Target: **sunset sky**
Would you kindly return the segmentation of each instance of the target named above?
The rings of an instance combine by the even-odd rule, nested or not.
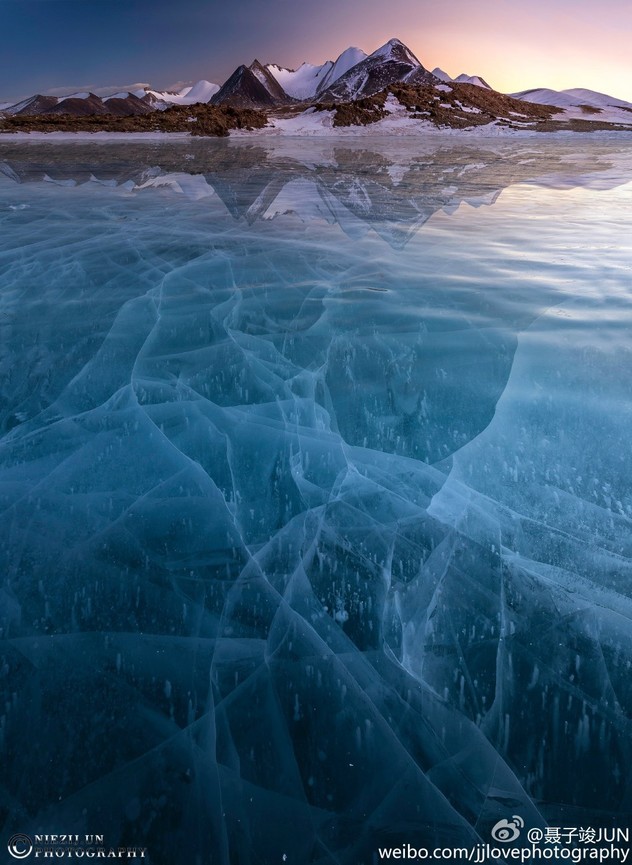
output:
[[[77,89],[118,88],[147,83],[163,88],[204,78],[221,84],[238,64],[255,59],[296,68],[304,59],[315,64],[334,58],[351,44],[370,52],[395,35],[410,47],[427,68],[440,66],[454,77],[462,72],[481,75],[496,89],[505,92],[544,86],[555,88],[586,87],[632,101],[632,3],[628,0],[521,0],[449,0],[311,0],[234,0],[230,3],[211,0],[35,0],[0,0],[0,101],[17,100],[37,92],[63,94]]]

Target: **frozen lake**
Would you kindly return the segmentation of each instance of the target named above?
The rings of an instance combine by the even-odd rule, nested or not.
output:
[[[197,141],[168,144],[0,144],[0,745],[3,761],[0,823],[10,832],[104,832],[112,845],[145,846],[153,865],[372,863],[384,844],[466,846],[488,841],[495,822],[520,814],[528,827],[629,825],[632,787],[632,147],[619,142],[565,138],[464,144],[409,141]]]

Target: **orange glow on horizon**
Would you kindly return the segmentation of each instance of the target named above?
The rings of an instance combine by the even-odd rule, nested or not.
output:
[[[632,63],[630,59],[629,34],[632,30],[632,6],[617,3],[618,15],[606,14],[603,7],[583,5],[579,0],[572,6],[561,2],[544,4],[544,0],[533,0],[528,7],[516,8],[507,0],[481,0],[474,6],[462,0],[453,0],[449,8],[433,6],[424,8],[417,0],[395,0],[389,11],[388,32],[385,28],[383,14],[379,14],[379,30],[371,12],[378,8],[377,0],[366,0],[366,18],[347,20],[345,14],[318,44],[331,50],[305,59],[315,63],[334,58],[349,45],[355,45],[370,53],[390,38],[398,37],[415,53],[423,65],[430,69],[438,66],[454,78],[462,73],[482,76],[494,89],[507,93],[543,87],[559,90],[584,87],[632,101]],[[331,32],[337,32],[335,40],[331,38]]]

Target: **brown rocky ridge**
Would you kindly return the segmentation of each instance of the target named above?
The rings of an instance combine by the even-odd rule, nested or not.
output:
[[[118,116],[114,114],[100,114],[79,116],[57,113],[34,115],[17,115],[0,117],[0,132],[101,132],[187,132],[194,136],[227,136],[232,129],[243,129],[250,130],[264,127],[268,121],[266,113],[260,110],[236,108],[230,105],[213,105],[204,103],[185,106],[173,106],[163,111],[152,111],[146,114]]]
[[[374,124],[389,114],[385,107],[387,97],[391,95],[405,108],[410,118],[428,121],[436,127],[467,129],[492,123],[514,129],[531,129],[537,131],[556,131],[566,129],[570,131],[631,130],[632,126],[616,123],[575,119],[567,120],[563,108],[520,100],[493,90],[467,83],[448,82],[439,89],[433,84],[412,85],[405,83],[393,83],[375,95],[348,102],[334,102],[320,101],[314,106],[318,111],[333,111],[333,127],[340,127]]]
[[[563,108],[530,102],[468,83],[449,82],[438,86],[433,83],[392,83],[375,94],[348,101],[297,102],[293,100],[284,105],[269,92],[251,69],[242,66],[231,78],[231,88],[224,87],[226,101],[216,101],[221,91],[208,103],[170,107],[163,111],[152,110],[142,99],[107,99],[99,113],[75,115],[63,113],[63,104],[82,100],[63,100],[51,108],[44,101],[37,105],[47,113],[0,115],[0,132],[36,131],[93,132],[186,132],[196,136],[226,136],[233,129],[253,130],[265,127],[270,119],[299,115],[309,107],[317,111],[331,111],[333,127],[371,126],[391,113],[394,99],[404,110],[404,117],[423,120],[438,128],[468,129],[493,123],[512,129],[525,129],[543,132],[565,130],[571,131],[632,130],[632,124],[606,122],[598,119],[588,119],[595,112],[586,110],[587,119],[568,119]],[[263,98],[262,91],[270,106],[265,109],[250,107]],[[129,113],[137,104],[139,113],[134,115]]]

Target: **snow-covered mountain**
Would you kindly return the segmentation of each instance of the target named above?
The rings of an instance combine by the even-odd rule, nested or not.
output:
[[[364,51],[356,47],[350,47],[341,53],[322,80],[316,92],[319,93],[323,92],[337,81],[352,68],[366,59],[368,55]]]
[[[100,96],[88,91],[76,92],[62,97],[37,94],[16,104],[0,103],[0,114],[5,118],[15,115],[67,114],[78,117],[97,115],[139,115],[176,106],[188,106],[197,103],[228,104],[238,108],[270,109],[297,104],[285,115],[293,117],[301,103],[333,103],[348,102],[375,94],[392,84],[432,85],[444,93],[461,84],[475,85],[483,91],[490,91],[490,97],[497,93],[481,76],[461,74],[454,79],[438,66],[430,73],[407,46],[394,37],[368,56],[361,48],[349,47],[334,61],[329,60],[319,65],[304,63],[295,70],[275,64],[262,64],[256,59],[248,66],[239,66],[222,86],[203,80],[174,91],[153,89],[149,86]],[[632,103],[595,91],[579,88],[559,91],[540,87],[511,94],[516,99],[563,110],[555,113],[556,121],[594,120],[632,125]],[[474,100],[467,110],[471,116],[485,111],[490,116],[496,113],[497,104],[478,99],[483,95],[466,93],[459,97]],[[449,97],[440,98],[438,94],[430,99],[439,105],[430,104],[423,114],[436,119],[437,111],[453,107]],[[523,115],[514,108],[504,121],[514,121]],[[536,105],[524,115],[536,117]],[[362,123],[375,121],[364,116]],[[439,118],[438,122],[445,122],[448,118]]]
[[[521,100],[559,107],[565,109],[566,114],[577,119],[588,119],[627,123],[632,122],[632,103],[608,95],[600,92],[582,88],[574,88],[558,91],[547,88],[538,88],[519,92],[511,95]]]
[[[280,84],[288,95],[298,100],[303,100],[311,98],[316,94],[323,80],[334,65],[332,61],[327,61],[321,65],[314,65],[305,62],[295,70],[279,66],[275,64],[267,64],[265,68]]]
[[[320,65],[313,65],[305,62],[295,70],[279,66],[275,64],[267,64],[266,68],[281,85],[287,94],[293,98],[300,100],[309,99],[315,95],[322,81],[333,66],[332,60]]]
[[[453,80],[458,83],[466,83],[471,84],[485,88],[490,90],[494,89],[480,76],[472,76],[462,73]]]
[[[562,107],[572,107],[584,105],[588,105],[599,108],[616,107],[632,108],[632,103],[621,100],[599,92],[581,88],[576,88],[559,91],[547,88],[537,88],[518,92],[511,95],[519,99]]]
[[[6,103],[0,109],[5,114],[14,115],[69,114],[75,116],[85,116],[97,114],[138,115],[154,110],[163,110],[172,105],[190,105],[200,102],[206,103],[219,89],[219,85],[201,79],[193,85],[184,88],[178,92],[159,91],[148,88],[142,88],[131,91],[121,91],[102,97],[88,91],[75,92],[62,97],[37,94],[15,104]]]
[[[267,64],[266,68],[281,85],[288,95],[299,100],[306,100],[314,97],[332,84],[352,67],[366,58],[366,53],[357,47],[350,47],[341,53],[335,61],[329,60],[320,65],[313,65],[305,62],[295,70],[289,69],[273,64]]]
[[[429,84],[437,80],[426,70],[412,52],[398,39],[392,39],[352,67],[336,81],[326,89],[321,90],[319,94],[324,100],[329,98],[335,101],[345,101],[371,95],[396,82],[421,83],[426,80]]]
[[[608,95],[600,92],[582,88],[571,88],[561,92],[572,97],[571,98],[578,100],[579,104],[590,104],[596,107],[615,107],[632,108],[632,103]]]
[[[198,81],[191,87],[179,92],[181,101],[176,104],[194,104],[198,102],[208,102],[213,95],[219,90],[219,85],[203,79]]]
[[[201,102],[209,102],[212,96],[220,90],[219,85],[202,79],[191,86],[187,86],[176,92],[168,91],[160,91],[149,88],[140,89],[133,91],[134,95],[144,99],[155,107],[161,109],[173,105],[189,105]]]
[[[439,80],[447,83],[453,81],[459,83],[467,83],[486,88],[487,89],[494,89],[480,76],[471,76],[464,73],[455,78],[448,75],[444,70],[439,67],[435,67],[432,71],[432,75]]]
[[[436,67],[432,70],[432,74],[441,81],[448,82],[453,80],[445,71],[438,67]]]

